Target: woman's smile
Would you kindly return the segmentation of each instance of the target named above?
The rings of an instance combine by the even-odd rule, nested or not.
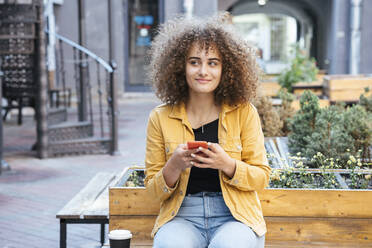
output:
[[[211,82],[211,80],[209,79],[199,78],[195,79],[200,83],[205,84]]]

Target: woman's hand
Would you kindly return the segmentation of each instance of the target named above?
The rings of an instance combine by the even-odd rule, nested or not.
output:
[[[208,142],[208,149],[200,147],[195,151],[197,152],[193,152],[189,155],[194,159],[190,161],[191,165],[201,168],[209,168],[218,169],[224,172],[228,177],[232,178],[235,172],[235,166],[236,168],[235,160],[230,157],[218,143],[212,143]],[[202,151],[202,154],[198,153]]]
[[[174,169],[182,171],[183,170],[192,166],[190,162],[195,159],[190,155],[198,151],[198,149],[188,150],[187,145],[185,144],[181,144],[177,146],[177,147],[174,151],[167,164],[171,164],[171,165]]]
[[[183,170],[187,168],[192,167],[192,160],[194,160],[194,158],[190,155],[198,151],[197,149],[189,150],[188,149],[186,144],[180,144],[174,151],[172,155],[169,159],[165,165],[163,169],[163,176],[166,183],[169,187],[173,188],[178,180]]]

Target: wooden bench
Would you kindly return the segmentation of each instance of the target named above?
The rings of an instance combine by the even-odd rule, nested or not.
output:
[[[101,244],[103,245],[105,240],[105,225],[109,223],[108,202],[109,204],[108,195],[108,187],[116,184],[118,179],[120,179],[122,175],[119,173],[106,173],[100,172],[95,175],[83,189],[74,197],[57,213],[56,218],[60,219],[60,248],[67,248],[67,224],[101,224],[100,239]]]

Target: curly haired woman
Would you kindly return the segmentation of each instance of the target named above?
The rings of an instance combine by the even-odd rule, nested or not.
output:
[[[264,247],[266,227],[257,193],[268,184],[270,171],[266,157],[263,135],[257,110],[250,102],[256,91],[258,76],[258,69],[255,58],[255,52],[244,40],[240,38],[226,21],[224,15],[218,15],[209,19],[201,20],[176,19],[168,22],[161,27],[152,44],[150,70],[149,74],[157,95],[164,103],[153,110],[150,114],[147,131],[146,164],[146,176],[145,183],[149,193],[162,204],[152,234],[154,238],[154,247],[206,247],[217,248]],[[188,149],[186,142],[195,140],[208,142],[208,148]]]

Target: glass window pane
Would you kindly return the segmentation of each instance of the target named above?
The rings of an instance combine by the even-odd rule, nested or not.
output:
[[[155,34],[155,31],[158,24],[158,1],[146,0],[130,0],[129,3],[129,47],[129,83],[132,85],[142,85],[146,83],[145,67],[147,62],[145,58],[147,54],[148,49],[150,48],[151,42]]]

